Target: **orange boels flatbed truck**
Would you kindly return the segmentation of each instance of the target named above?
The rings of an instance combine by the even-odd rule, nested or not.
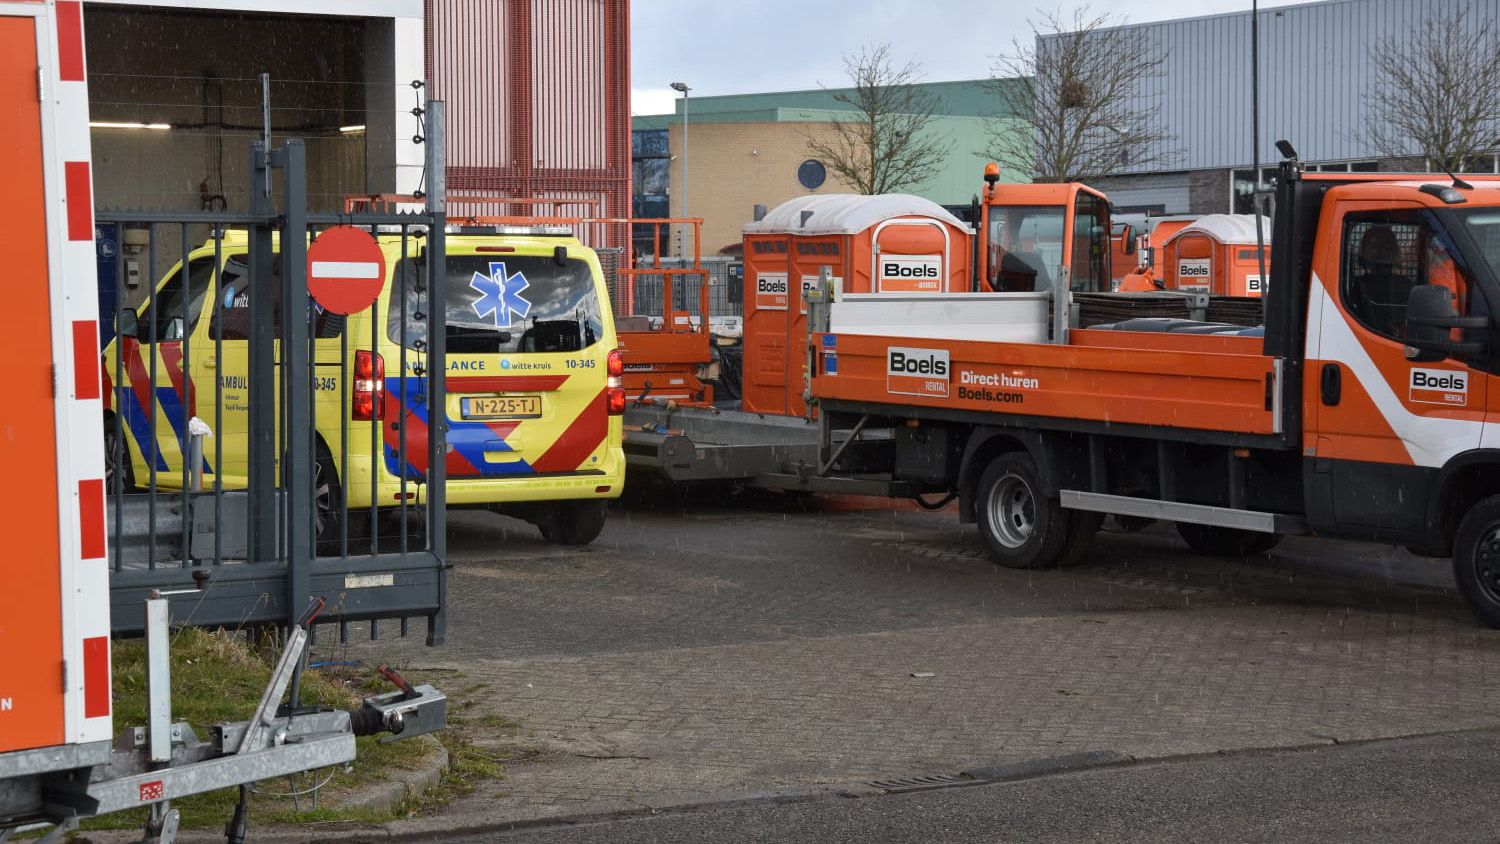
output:
[[[1492,300],[1500,304],[1500,178],[1438,179],[1429,174],[1302,174],[1289,145],[1282,143],[1264,327],[1250,328],[1139,318],[1082,330],[1054,318],[1030,341],[957,338],[921,324],[906,336],[839,330],[840,310],[860,303],[834,301],[811,386],[826,433],[823,470],[881,473],[895,483],[958,496],[962,520],[975,522],[997,563],[1021,568],[1066,564],[1082,554],[1104,515],[1175,521],[1184,540],[1201,553],[1264,553],[1285,533],[1308,533],[1401,544],[1425,555],[1452,556],[1458,588],[1482,622],[1500,628],[1500,419],[1492,418],[1491,385],[1500,369]],[[1060,285],[1051,290],[1051,313],[1069,314],[1071,293]],[[837,453],[859,439],[859,466]],[[1036,315],[1035,302],[1014,306]]]

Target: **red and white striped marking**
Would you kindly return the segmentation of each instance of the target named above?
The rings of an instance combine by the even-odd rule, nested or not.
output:
[[[58,440],[58,471],[59,535],[63,652],[66,666],[64,741],[75,744],[112,739],[109,580],[105,507],[103,435],[103,400],[100,376],[92,182],[82,3],[77,0],[46,0],[42,2],[0,2],[0,14],[31,16],[37,20],[37,48],[42,81],[42,140],[48,238],[49,289],[52,318],[52,356],[57,372],[58,399],[53,403]]]

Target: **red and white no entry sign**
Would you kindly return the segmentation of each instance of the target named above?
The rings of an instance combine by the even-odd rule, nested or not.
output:
[[[327,311],[346,315],[361,311],[373,304],[384,284],[386,266],[384,254],[374,237],[365,230],[351,226],[336,226],[320,233],[309,247],[307,253],[308,289],[315,301]]]

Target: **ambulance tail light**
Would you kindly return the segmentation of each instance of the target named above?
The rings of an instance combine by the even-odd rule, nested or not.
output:
[[[607,381],[606,400],[608,415],[624,415],[626,402],[625,391],[622,386],[623,366],[623,360],[621,352],[617,349],[609,352],[606,365]]]
[[[352,397],[352,420],[357,421],[375,421],[383,418],[385,399],[385,371],[383,359],[378,353],[366,350],[356,350],[354,362],[354,375]]]

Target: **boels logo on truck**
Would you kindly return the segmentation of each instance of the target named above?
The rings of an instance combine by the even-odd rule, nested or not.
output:
[[[947,398],[949,394],[950,359],[947,350],[900,347],[888,347],[887,358],[887,392],[894,394]]]
[[[940,255],[922,255],[918,256],[881,256],[878,261],[878,290],[882,292],[940,292],[942,288],[942,259]]]
[[[1414,402],[1430,403],[1457,406],[1467,406],[1467,388],[1468,376],[1466,372],[1455,370],[1437,370],[1414,368],[1410,372],[1410,400]]]

